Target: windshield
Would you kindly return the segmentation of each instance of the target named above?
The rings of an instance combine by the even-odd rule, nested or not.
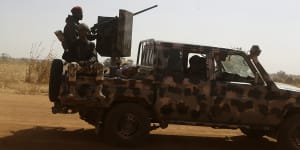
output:
[[[222,81],[237,82],[252,84],[256,83],[255,82],[255,76],[244,57],[241,55],[236,54],[216,53],[215,56],[215,75],[216,80]]]
[[[225,60],[221,62],[224,68],[224,71],[228,73],[235,74],[236,74],[242,77],[253,77],[254,79],[254,75],[252,71],[243,57],[239,55],[228,55]]]

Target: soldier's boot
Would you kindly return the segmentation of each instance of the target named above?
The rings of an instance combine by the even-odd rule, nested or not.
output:
[[[106,97],[103,95],[102,90],[102,85],[97,85],[95,92],[95,95],[96,99],[100,100],[104,100]]]
[[[69,87],[69,91],[67,95],[67,99],[69,100],[73,100],[75,98],[76,92],[76,88],[74,83],[70,83]]]
[[[54,106],[52,108],[52,113],[55,114],[59,112],[60,112],[61,107],[61,103],[59,101],[55,101],[54,104]]]
[[[52,112],[53,114],[60,113],[66,113],[67,112],[67,108],[62,105],[60,101],[56,101],[55,100],[54,105],[52,108]]]

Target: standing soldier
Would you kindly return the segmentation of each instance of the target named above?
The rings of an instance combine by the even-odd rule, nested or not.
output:
[[[79,38],[78,31],[79,20],[82,20],[83,16],[82,9],[80,6],[76,6],[71,9],[71,11],[72,15],[68,15],[68,16],[66,19],[66,24],[64,28],[64,34],[63,32],[64,38],[64,42],[63,40],[62,45],[65,51],[62,57],[64,59],[68,62],[76,61],[75,57],[75,43],[78,38]]]

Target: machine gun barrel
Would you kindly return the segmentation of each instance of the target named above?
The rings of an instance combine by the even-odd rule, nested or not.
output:
[[[122,9],[119,10],[119,17],[112,17],[98,16],[98,22],[91,28],[92,36],[91,34],[91,39],[96,39],[96,49],[98,53],[102,56],[111,57],[113,63],[113,58],[120,57],[127,57],[131,56],[131,50],[132,30],[133,18],[134,16],[154,8],[158,6],[159,5],[154,5],[154,6],[144,9],[135,13]]]
[[[137,15],[144,12],[154,8],[158,6],[159,5],[154,5],[154,6],[144,9],[140,11],[134,13],[133,16]]]

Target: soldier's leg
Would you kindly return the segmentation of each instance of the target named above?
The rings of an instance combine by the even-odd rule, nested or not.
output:
[[[96,73],[96,83],[97,83],[95,95],[98,99],[103,100],[101,99],[105,99],[105,97],[102,92],[102,87],[104,86],[102,86],[104,78],[104,72],[103,68],[104,68],[102,63],[96,62],[97,63],[93,64],[93,68],[92,66],[93,69]]]
[[[73,62],[69,64],[68,67],[68,79],[69,89],[68,98],[74,98],[76,94],[76,76],[77,70],[81,69],[80,68],[79,64],[75,62]]]
[[[104,79],[104,67],[102,63],[97,62],[93,64],[93,69],[96,73],[97,74],[96,79],[96,81],[98,81],[102,82]]]

